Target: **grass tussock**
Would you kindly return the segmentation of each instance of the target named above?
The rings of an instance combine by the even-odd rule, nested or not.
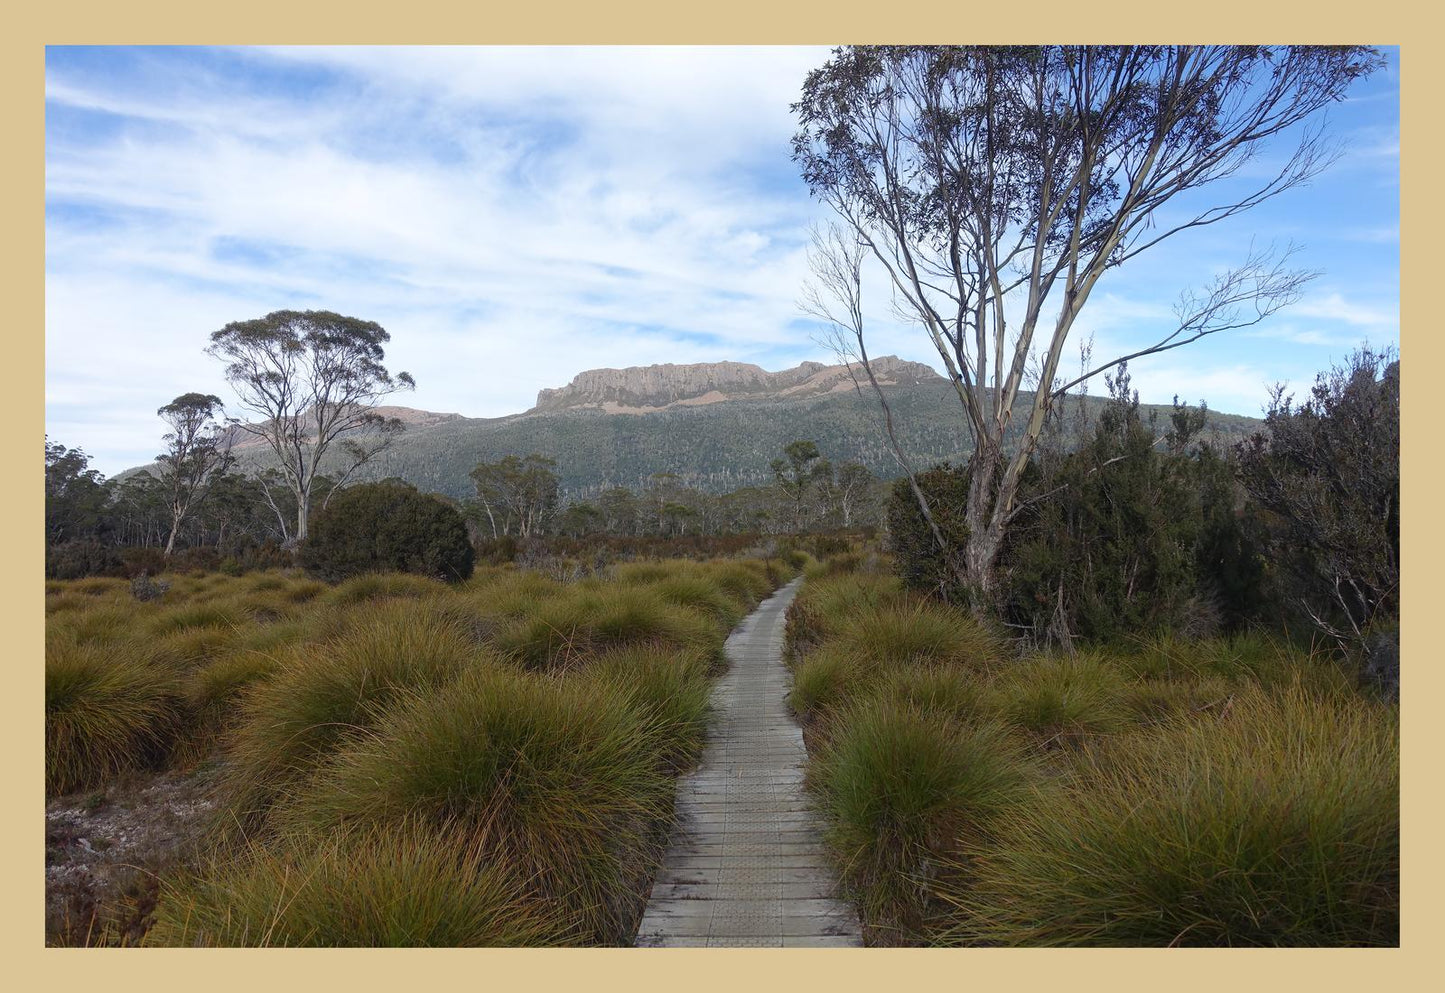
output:
[[[673,772],[688,768],[695,764],[704,747],[710,712],[711,676],[716,666],[716,659],[711,653],[683,652],[644,645],[620,649],[602,655],[588,665],[584,676],[598,684],[603,695],[618,693],[631,702],[642,716],[641,726],[655,736],[658,755],[666,771]]]
[[[1032,734],[1045,746],[1077,744],[1091,737],[1116,733],[1128,724],[1129,712],[1125,702],[1125,679],[1118,667],[1098,653],[1083,653],[1076,655],[1040,655],[1019,660],[1003,668],[989,686],[995,707],[1007,722]]]
[[[789,705],[806,722],[812,755],[807,782],[827,817],[829,845],[873,943],[1009,945],[1388,945],[1398,942],[1398,718],[1391,708],[1363,691],[1348,664],[1256,632],[1218,639],[1153,638],[1128,649],[1017,655],[957,611],[914,595],[876,574],[815,567],[787,621],[795,678]]]
[[[631,700],[594,682],[581,683],[498,669],[473,669],[434,693],[414,695],[381,722],[374,736],[351,740],[282,814],[286,826],[310,833],[347,825],[385,824],[415,817],[434,825],[459,826],[490,861],[513,868],[530,883],[536,900],[563,908],[591,943],[613,944],[625,941],[657,846],[656,830],[667,818],[674,790],[660,770],[655,738]]]
[[[172,679],[133,647],[89,645],[65,639],[52,639],[47,646],[45,669],[45,774],[47,794],[60,794],[95,785],[123,772],[152,765],[167,749],[178,720]]]
[[[381,603],[358,619],[349,632],[330,643],[294,650],[279,657],[273,674],[248,695],[238,728],[230,744],[232,815],[242,823],[254,823],[280,790],[311,772],[321,757],[343,741],[374,726],[388,705],[406,692],[437,688],[483,660],[462,626],[433,608],[406,603]]]
[[[497,636],[496,647],[529,668],[542,669],[573,667],[592,655],[629,645],[652,644],[686,651],[718,649],[720,628],[712,621],[687,608],[666,602],[649,588],[613,585],[606,588],[553,599],[538,605],[531,614]]]
[[[190,870],[168,870],[148,943],[180,945],[479,945],[624,944],[636,929],[672,814],[673,777],[701,753],[708,725],[711,682],[723,665],[722,644],[729,628],[772,588],[778,570],[763,563],[713,560],[635,563],[612,570],[537,571],[495,565],[454,586],[402,574],[361,576],[333,587],[281,570],[242,576],[179,574],[161,599],[138,603],[120,582],[47,586],[47,788],[93,788],[142,765],[179,773],[214,757],[215,822]]]
[[[175,946],[498,947],[558,945],[567,939],[565,921],[548,908],[522,898],[523,888],[496,865],[447,834],[403,824],[360,831],[339,832],[316,844],[312,840],[275,849],[251,843],[235,858],[165,883],[147,944]]]
[[[1321,695],[1297,686],[1279,693],[1245,690],[1224,715],[1177,722],[1104,748],[1056,802],[1017,807],[999,845],[977,852],[974,885],[948,894],[964,920],[951,938],[1004,944],[1353,946],[1398,944],[1399,921],[1398,720],[1396,712],[1372,701]]]
[[[952,722],[885,698],[860,702],[837,719],[837,732],[810,767],[809,778],[830,825],[828,839],[839,866],[841,881],[883,944],[915,939],[939,911],[930,888],[942,864],[968,840],[989,835],[998,816],[1018,801],[1029,778],[1021,755],[1000,724]]]

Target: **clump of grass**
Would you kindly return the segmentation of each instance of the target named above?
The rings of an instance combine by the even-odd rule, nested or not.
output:
[[[987,721],[994,715],[977,677],[958,667],[935,665],[924,667],[905,667],[884,674],[869,694],[882,706],[901,710],[911,709],[927,717],[940,720],[948,724],[965,725]]]
[[[1119,669],[1098,653],[1082,653],[1078,655],[1039,655],[1017,661],[1001,669],[989,688],[993,704],[1008,722],[1031,733],[1047,745],[1078,744],[1088,737],[1119,731],[1128,725],[1129,713],[1124,703],[1125,681]]]
[[[742,619],[744,612],[741,608],[742,604],[730,597],[721,587],[702,575],[684,575],[669,576],[654,585],[653,589],[659,599],[664,602],[688,608],[714,619],[724,631],[732,628]]]
[[[718,633],[713,624],[694,612],[662,601],[649,589],[610,584],[607,588],[544,602],[514,626],[499,633],[494,641],[498,648],[530,668],[564,667],[574,665],[595,653],[632,644],[664,645],[682,649],[718,651]]]
[[[673,772],[693,766],[703,749],[709,720],[711,687],[709,676],[714,660],[710,654],[642,645],[615,650],[596,658],[586,668],[584,677],[603,685],[606,692],[616,692],[632,702],[644,717],[645,725],[656,737],[658,753],[666,771]]]
[[[773,587],[765,566],[755,560],[742,561],[728,561],[709,563],[707,567],[707,577],[726,594],[742,605],[749,608],[768,595]]]
[[[860,615],[907,602],[907,596],[894,578],[861,573],[845,575],[804,585],[789,610],[786,629],[786,642],[792,652],[801,653],[835,635],[852,620]]]
[[[131,640],[133,627],[137,619],[146,615],[147,608],[141,604],[128,607],[105,605],[75,610],[47,621],[47,635],[51,632],[63,633],[81,643],[97,645],[115,645]]]
[[[977,671],[986,670],[997,661],[1001,651],[996,639],[971,618],[956,609],[929,601],[920,600],[910,604],[884,605],[868,610],[860,610],[842,625],[835,640],[885,664],[911,664],[941,662],[963,664]]]
[[[788,704],[793,713],[806,722],[815,722],[856,692],[866,687],[872,667],[872,661],[846,645],[826,644],[804,657],[794,666],[793,685],[788,697]]]
[[[644,585],[659,582],[673,574],[673,568],[667,563],[645,561],[621,564],[615,567],[615,575],[618,582],[637,585]]]
[[[418,598],[430,598],[446,592],[446,584],[440,580],[415,574],[392,572],[365,574],[348,579],[332,589],[325,599],[333,605],[342,606],[357,604],[367,601],[399,597]]]
[[[164,609],[155,615],[146,626],[147,634],[154,638],[161,638],[171,634],[198,628],[216,628],[221,627],[234,628],[240,625],[244,619],[239,611],[230,602],[210,602],[192,603]]]
[[[70,585],[71,591],[84,595],[94,597],[113,596],[129,591],[129,581],[125,579],[108,577],[92,577],[74,581]]]
[[[999,814],[1018,802],[1029,779],[1028,768],[1002,726],[982,721],[962,726],[890,701],[866,700],[854,705],[837,721],[835,735],[809,768],[808,778],[830,823],[828,841],[839,866],[841,882],[857,903],[860,913],[884,944],[914,941],[933,925],[940,909],[929,893],[935,876],[963,842],[989,834]]]
[[[288,601],[294,604],[310,603],[330,588],[325,583],[315,580],[302,579],[292,582],[285,591],[285,596]]]
[[[555,911],[522,897],[522,887],[502,869],[450,835],[404,823],[365,831],[339,832],[321,840],[307,839],[278,850],[251,843],[232,860],[215,862],[204,871],[165,881],[146,944],[175,946],[530,947],[561,944],[568,936]]]
[[[1174,723],[1101,749],[1071,788],[1051,802],[1021,806],[1011,816],[998,846],[977,852],[973,885],[948,894],[962,915],[953,940],[1036,945],[1269,945],[1315,946],[1396,945],[1399,939],[1398,712],[1369,700],[1317,694],[1296,686],[1278,693],[1243,690],[1225,715]]]
[[[285,822],[301,832],[326,831],[343,824],[387,823],[415,817],[431,824],[465,829],[487,859],[528,880],[530,896],[561,908],[586,941],[605,944],[624,943],[635,924],[672,798],[671,781],[660,773],[655,736],[627,697],[593,681],[560,680],[502,669],[473,669],[433,693],[414,696],[387,717],[374,738],[353,741],[286,809]]]
[[[1253,684],[1278,689],[1302,682],[1322,692],[1352,693],[1356,683],[1356,675],[1345,662],[1326,651],[1305,652],[1258,631],[1243,633],[1227,639],[1186,639],[1168,633],[1143,642],[1128,660],[1131,669],[1140,679],[1168,679],[1180,676],[1226,680],[1237,685]]]
[[[1239,685],[1217,678],[1177,678],[1131,682],[1124,687],[1121,702],[1134,720],[1142,724],[1158,724],[1211,712],[1218,712],[1229,705]]]
[[[45,668],[46,787],[48,794],[65,793],[101,783],[118,773],[150,765],[165,752],[176,725],[174,684],[132,645],[102,646],[53,637],[47,645]]]
[[[245,579],[244,584],[246,589],[251,592],[287,591],[291,586],[291,581],[282,573],[275,571],[266,571],[252,574]]]
[[[148,640],[150,655],[156,663],[174,671],[182,671],[195,668],[226,653],[238,638],[241,629],[227,625],[208,625],[195,627],[183,627],[163,636]]]
[[[233,816],[242,823],[254,823],[277,793],[313,770],[322,756],[343,741],[374,726],[384,709],[406,691],[441,686],[466,668],[482,663],[482,655],[456,620],[425,604],[385,603],[365,612],[347,633],[327,644],[304,646],[281,655],[274,676],[258,685],[246,701],[245,712],[231,744]]]

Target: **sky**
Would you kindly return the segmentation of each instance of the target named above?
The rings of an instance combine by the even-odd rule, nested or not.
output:
[[[489,418],[529,409],[539,389],[563,385],[586,368],[739,360],[774,370],[833,358],[801,306],[810,227],[830,216],[808,193],[791,159],[792,111],[806,73],[828,59],[828,48],[696,48],[165,48],[49,47],[46,60],[46,433],[51,441],[83,449],[106,476],[152,459],[163,447],[157,409],[184,392],[215,393],[241,414],[206,346],[213,330],[282,309],[325,309],[378,322],[391,333],[386,366],[413,374],[418,388],[394,403]],[[1257,324],[1132,364],[1132,381],[1146,403],[1205,399],[1214,410],[1259,415],[1275,382],[1303,395],[1316,375],[1363,343],[1399,347],[1399,52],[1388,49],[1389,67],[1359,85],[1328,116],[1342,156],[1313,182],[1227,222],[1180,235],[1105,277],[1069,339],[1092,337],[1095,361],[1157,340],[1180,293],[1243,259],[1253,245],[1295,243],[1294,265],[1320,271],[1297,304]],[[894,319],[886,293],[869,292],[869,350],[942,366],[923,332]]]

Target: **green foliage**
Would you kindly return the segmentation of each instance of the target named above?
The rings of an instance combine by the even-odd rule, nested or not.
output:
[[[328,506],[315,517],[308,540],[302,545],[301,562],[307,569],[331,582],[368,572],[397,571],[415,573],[454,582],[470,577],[475,557],[461,514],[447,502],[400,483],[360,484],[335,494]]]
[[[1186,449],[1205,416],[1176,403],[1170,431],[1160,440],[1152,422],[1144,420],[1124,367],[1110,381],[1111,399],[1088,442],[1076,452],[1041,456],[1020,490],[1026,508],[1009,534],[1001,556],[1003,616],[1009,623],[1030,631],[1035,640],[1070,646],[1075,638],[1098,643],[1171,629],[1194,637],[1211,635],[1226,623],[1236,626],[1261,609],[1262,560],[1250,542],[1249,519],[1235,514],[1236,496],[1230,465],[1207,449],[1191,454]]]
[[[1277,387],[1266,417],[1266,430],[1238,448],[1241,476],[1251,495],[1273,515],[1266,550],[1277,567],[1287,597],[1309,622],[1344,645],[1361,648],[1370,625],[1399,617],[1400,468],[1399,451],[1400,369],[1398,359],[1364,348],[1351,355],[1345,364],[1320,374],[1308,400],[1298,406]]]
[[[893,555],[899,575],[909,588],[958,594],[956,574],[928,524],[907,476],[893,481],[886,509],[889,549]],[[968,540],[969,529],[965,516],[969,479],[966,468],[944,462],[916,475],[914,481],[925,497],[935,524],[950,550],[962,549]]]
[[[89,457],[80,448],[70,449],[57,443],[52,443],[46,438],[45,445],[45,524],[47,546],[64,542],[73,542],[95,538],[102,528],[106,497],[103,486],[104,478],[99,471],[89,468]],[[51,578],[76,578],[68,574]]]

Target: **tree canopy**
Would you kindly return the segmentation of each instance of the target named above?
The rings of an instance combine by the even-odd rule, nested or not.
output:
[[[241,405],[261,418],[241,428],[264,439],[277,461],[277,467],[297,502],[296,540],[306,538],[312,487],[324,454],[334,447],[348,455],[338,485],[388,445],[403,423],[376,413],[375,407],[387,395],[416,386],[408,372],[392,375],[384,365],[384,346],[391,336],[377,323],[324,311],[280,311],[250,321],[234,322],[212,334],[208,353],[226,363],[225,376],[239,396]]]
[[[926,331],[951,380],[972,450],[966,515],[969,537],[956,562],[969,584],[987,593],[1005,530],[1019,512],[1018,486],[1055,401],[1070,388],[1123,362],[1256,322],[1294,301],[1311,273],[1289,267],[1290,250],[1245,249],[1237,267],[1181,294],[1173,321],[1146,347],[1104,360],[1067,383],[1058,375],[1068,335],[1103,274],[1176,235],[1238,215],[1312,178],[1332,160],[1333,149],[1324,138],[1319,113],[1384,63],[1380,53],[1363,46],[886,46],[840,48],[826,64],[808,75],[798,104],[794,157],[811,191],[834,209],[839,224],[817,240],[808,309],[831,324],[840,352],[867,365],[861,271],[870,262],[882,268],[903,312]],[[1251,185],[1241,170],[1277,139],[1294,142],[1282,163]],[[1037,386],[1016,449],[1004,449],[1016,401],[1030,380]]]

